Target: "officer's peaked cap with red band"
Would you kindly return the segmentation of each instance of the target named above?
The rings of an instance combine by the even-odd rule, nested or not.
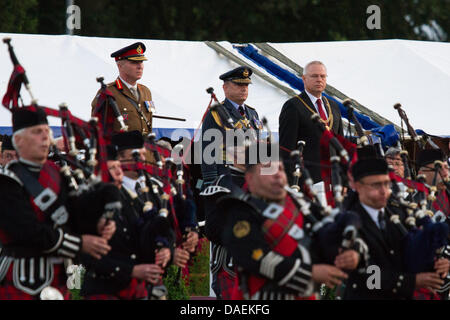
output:
[[[115,58],[116,61],[121,60],[144,61],[148,59],[144,56],[144,52],[147,50],[146,49],[145,45],[141,42],[137,42],[131,45],[130,45],[112,53],[111,57]]]

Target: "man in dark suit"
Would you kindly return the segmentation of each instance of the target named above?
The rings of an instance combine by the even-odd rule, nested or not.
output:
[[[82,258],[82,263],[87,269],[82,286],[81,293],[85,299],[94,300],[115,300],[158,299],[157,290],[148,292],[148,288],[158,288],[163,289],[159,284],[162,278],[165,266],[169,263],[172,251],[168,248],[173,247],[175,235],[160,240],[168,247],[160,249],[156,254],[154,244],[143,240],[143,233],[149,234],[150,238],[155,236],[148,222],[149,214],[143,211],[143,204],[134,191],[123,186],[123,180],[124,174],[121,168],[121,163],[118,159],[117,146],[108,144],[107,153],[108,159],[107,164],[110,175],[119,190],[122,207],[122,211],[114,217],[118,229],[110,241],[111,251],[99,260],[95,260],[86,255]],[[128,139],[128,146],[136,146],[132,135],[125,133],[120,133]],[[120,143],[125,143],[120,136],[116,141]],[[120,144],[122,148],[127,146]],[[147,258],[151,255],[153,259]]]
[[[449,269],[449,262],[446,258],[437,260],[434,265],[434,272],[426,272],[416,273],[408,272],[404,263],[405,241],[404,236],[396,224],[389,218],[396,214],[387,204],[391,191],[390,187],[391,183],[388,173],[388,167],[385,159],[373,158],[364,158],[357,161],[352,168],[352,172],[357,199],[347,208],[360,216],[362,224],[359,230],[360,235],[367,245],[369,250],[369,266],[365,273],[352,272],[347,283],[344,299],[412,299],[415,289],[425,288],[438,289],[444,283],[440,276],[445,277]]]
[[[322,133],[315,123],[311,120],[311,116],[317,113],[326,124],[334,133],[343,135],[343,127],[339,107],[335,102],[326,98],[322,94],[326,86],[327,71],[325,65],[319,61],[312,61],[305,66],[303,78],[305,90],[302,93],[288,100],[283,106],[279,118],[279,131],[280,153],[281,157],[285,160],[286,171],[290,182],[292,182],[292,178],[291,174],[293,166],[288,162],[290,151],[297,149],[297,142],[301,140],[305,141],[305,145],[303,155],[306,167],[310,172],[312,178],[315,183],[322,181],[319,164],[320,162],[320,140]]]

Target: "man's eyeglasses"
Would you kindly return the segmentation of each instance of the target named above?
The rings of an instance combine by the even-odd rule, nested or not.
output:
[[[320,77],[322,79],[326,79],[327,77],[327,75],[324,75],[314,74],[312,75],[307,75],[310,77],[314,79],[318,79]]]
[[[401,161],[397,161],[389,160],[388,163],[393,166],[397,167],[401,167],[403,166],[403,162]]]
[[[388,156],[390,155],[386,156],[386,161],[388,161],[390,163],[397,165],[403,165],[403,161],[400,157],[392,156]]]

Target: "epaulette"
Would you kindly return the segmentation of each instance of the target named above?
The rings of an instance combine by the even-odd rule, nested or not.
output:
[[[111,84],[114,85],[118,90],[122,90],[123,89],[123,85],[120,79],[118,78]]]
[[[256,109],[246,104],[245,105],[245,106],[255,111],[256,111]]]
[[[145,90],[149,90],[148,87],[143,84],[139,83],[137,83],[137,87],[140,89]]]
[[[17,182],[21,186],[23,186],[23,184],[21,180],[19,179],[15,173],[9,170],[8,171],[9,164],[4,168],[0,168],[0,175],[3,176],[7,177]]]

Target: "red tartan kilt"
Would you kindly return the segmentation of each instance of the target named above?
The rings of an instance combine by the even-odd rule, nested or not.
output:
[[[239,280],[236,276],[231,300],[244,300],[243,293],[240,289],[239,286]],[[316,296],[314,293],[313,295],[306,297],[299,297],[301,296],[295,297],[295,300],[317,300]],[[263,278],[258,278],[261,279]]]
[[[14,262],[11,264],[7,273],[0,285],[0,300],[40,300],[39,294],[33,296],[22,291],[15,287],[13,281],[13,268]],[[59,290],[63,296],[65,300],[70,299],[70,292],[67,287],[66,282],[67,278],[66,277],[64,266],[63,264],[55,264],[54,267],[54,277],[52,283],[49,285]]]
[[[415,290],[413,296],[413,300],[441,300],[440,296],[437,294],[432,292],[428,289],[422,288]]]
[[[144,299],[148,298],[148,293],[145,281],[139,280],[133,278],[130,283],[128,287],[122,290],[116,294],[98,294],[85,296],[84,299],[89,300],[131,300]]]
[[[120,299],[116,296],[111,294],[95,294],[97,295],[92,295],[84,296],[84,299],[87,300],[118,300]]]
[[[217,274],[217,280],[221,293],[222,299],[225,300],[235,300],[235,298],[234,297],[238,282],[237,281],[237,277],[233,277],[227,272],[222,268]]]

